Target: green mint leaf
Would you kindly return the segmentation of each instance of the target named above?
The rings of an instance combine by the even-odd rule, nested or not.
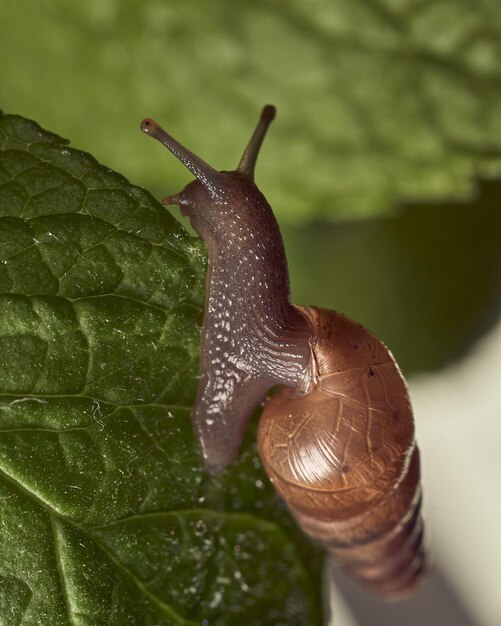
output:
[[[318,553],[303,542],[261,470],[251,432],[238,462],[218,479],[209,478],[203,468],[189,417],[198,375],[199,328],[203,301],[205,253],[199,240],[189,237],[169,213],[147,193],[29,120],[1,114],[0,119],[0,515],[0,623],[7,625],[135,626],[152,625],[320,624],[321,620],[318,597],[320,563]]]

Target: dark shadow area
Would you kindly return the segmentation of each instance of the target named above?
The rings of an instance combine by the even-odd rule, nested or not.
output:
[[[443,573],[436,567],[428,578],[411,598],[396,603],[386,603],[373,599],[342,574],[337,567],[331,566],[332,577],[336,585],[342,594],[358,626],[479,626],[462,603],[460,598],[449,584]],[[335,606],[333,609],[335,625]]]
[[[344,223],[319,223],[283,230],[289,262],[293,301],[302,304],[314,304],[342,312],[363,324],[383,339],[391,349],[405,372],[435,370],[466,354],[474,342],[495,324],[501,312],[501,179],[479,181],[475,198],[465,202],[419,203],[404,205],[396,215],[383,219]]]

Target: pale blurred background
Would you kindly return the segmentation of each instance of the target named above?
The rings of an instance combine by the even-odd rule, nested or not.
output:
[[[417,626],[423,624],[462,626],[498,626],[501,622],[500,567],[501,559],[501,537],[499,532],[501,517],[500,479],[501,475],[501,456],[498,448],[501,437],[500,377],[501,365],[501,323],[480,341],[465,359],[432,376],[415,376],[410,381],[417,421],[417,435],[422,454],[425,503],[424,507],[430,550],[434,563],[432,573],[413,598],[400,603],[389,605],[370,600],[337,572],[332,592],[333,618],[331,623],[337,626]]]

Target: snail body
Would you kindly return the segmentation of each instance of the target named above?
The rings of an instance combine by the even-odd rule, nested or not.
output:
[[[393,357],[384,344],[363,327],[336,312],[290,304],[289,279],[282,238],[271,208],[254,182],[254,169],[260,146],[275,112],[275,107],[267,106],[235,172],[218,172],[172,138],[151,119],[144,120],[140,128],[164,144],[197,178],[178,194],[163,199],[165,205],[178,205],[207,245],[209,262],[201,351],[201,377],[192,418],[207,470],[216,475],[235,459],[252,412],[276,384],[278,393],[268,398],[259,424],[258,441],[261,461],[275,487],[304,531],[324,546],[350,575],[383,598],[395,598],[413,589],[425,570],[418,448],[415,444],[413,418],[406,384]]]

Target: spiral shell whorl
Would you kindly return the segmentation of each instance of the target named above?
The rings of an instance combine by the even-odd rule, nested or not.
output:
[[[292,389],[282,387],[267,403],[260,422],[258,440],[261,458],[269,476],[303,530],[321,543],[349,574],[378,596],[389,599],[398,598],[414,588],[425,569],[419,462],[419,453],[415,444],[413,420],[406,384],[391,354],[381,341],[361,326],[332,311],[298,307],[312,327],[312,389],[304,396],[295,398]]]

